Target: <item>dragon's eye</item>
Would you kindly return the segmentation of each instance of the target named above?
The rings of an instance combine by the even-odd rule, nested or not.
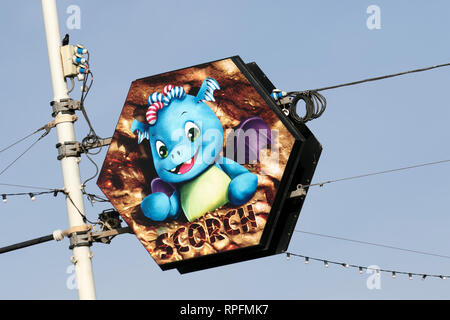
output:
[[[190,121],[188,121],[185,125],[185,133],[189,140],[192,142],[196,140],[200,134],[200,130],[196,124]]]
[[[163,159],[167,157],[169,153],[167,148],[165,144],[161,141],[159,140],[157,141],[156,142],[156,149],[158,153],[159,156]]]

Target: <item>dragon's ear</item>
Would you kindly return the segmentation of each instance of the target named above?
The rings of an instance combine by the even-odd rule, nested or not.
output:
[[[148,139],[149,141],[149,125],[142,123],[134,119],[131,126],[131,132],[133,133],[137,130],[138,140],[139,145],[144,139]]]
[[[195,99],[195,102],[204,101],[215,101],[214,97],[213,96],[214,90],[219,89],[220,89],[218,82],[215,79],[211,78],[206,78],[203,82],[197,95]]]

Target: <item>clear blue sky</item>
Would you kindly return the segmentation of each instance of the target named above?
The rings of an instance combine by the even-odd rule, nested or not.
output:
[[[134,79],[238,54],[246,61],[256,61],[277,86],[286,90],[310,89],[450,61],[448,36],[450,3],[446,1],[117,1],[72,1],[58,1],[62,36],[70,31],[72,43],[83,43],[90,49],[95,82],[85,105],[97,131],[104,138],[112,134],[131,83]],[[381,274],[381,290],[370,290],[365,286],[368,275],[333,265],[326,270],[321,263],[304,264],[301,259],[286,260],[283,255],[182,275],[174,271],[161,271],[136,239],[129,234],[115,238],[111,245],[94,245],[94,269],[98,299],[317,299],[450,299],[450,280],[396,278]],[[321,118],[308,125],[324,147],[314,182],[449,158],[448,99],[450,72],[448,68],[325,92],[329,107]],[[449,164],[311,188],[297,225],[297,229],[449,255]],[[3,1],[0,13],[1,57],[1,89],[0,148],[50,121],[52,94],[40,1],[10,1]],[[0,256],[0,299],[76,299],[77,292],[66,288],[71,253],[66,241],[48,243]],[[450,273],[450,260],[321,238],[295,233],[288,250],[297,253],[355,264],[371,265],[413,272]],[[39,196],[34,203],[26,197],[10,198],[7,204],[0,203],[0,246],[51,233],[55,229],[68,228],[64,197]],[[56,158],[56,134],[54,130],[0,178],[1,182],[62,188],[61,168]],[[81,7],[81,30],[68,30],[66,9],[71,3]],[[368,30],[366,9],[371,3],[381,7],[381,30]],[[4,167],[33,140],[0,155],[0,169]],[[86,204],[87,214],[92,219],[107,206]],[[84,158],[80,167],[84,179],[94,172],[93,166]],[[89,130],[81,119],[77,124],[77,135],[80,140]],[[0,193],[29,191],[21,188],[0,187]],[[93,182],[87,191],[100,193]],[[79,99],[79,83],[71,96]],[[104,151],[94,159],[101,165]]]

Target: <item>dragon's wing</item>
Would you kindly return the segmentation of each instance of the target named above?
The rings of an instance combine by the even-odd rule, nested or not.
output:
[[[172,185],[166,182],[159,178],[154,178],[151,182],[151,189],[152,193],[159,192],[161,192],[165,194],[169,197],[172,195],[175,189]]]
[[[250,163],[255,160],[259,163],[259,154],[261,149],[272,146],[271,145],[272,138],[270,128],[262,118],[258,117],[251,117],[242,121],[234,130],[234,160],[239,163]]]

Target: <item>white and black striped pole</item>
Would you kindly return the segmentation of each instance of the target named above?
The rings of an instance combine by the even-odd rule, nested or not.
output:
[[[51,78],[53,89],[53,101],[57,103],[65,100],[69,98],[66,82],[64,76],[60,51],[61,41],[58,17],[56,4],[56,0],[41,0],[43,13],[49,60]],[[83,201],[82,186],[78,162],[78,158],[74,156],[64,156],[60,158],[64,183],[64,189],[67,195],[66,202],[70,227],[80,226],[84,225],[83,216],[85,214]],[[89,245],[81,245],[77,244],[72,248],[73,252],[73,256],[71,260],[75,265],[75,270],[77,281],[79,299],[96,299],[91,259],[92,259],[92,253]],[[68,117],[60,112],[54,112],[58,140],[58,144],[64,145],[65,142],[75,142],[74,122],[76,117]]]

